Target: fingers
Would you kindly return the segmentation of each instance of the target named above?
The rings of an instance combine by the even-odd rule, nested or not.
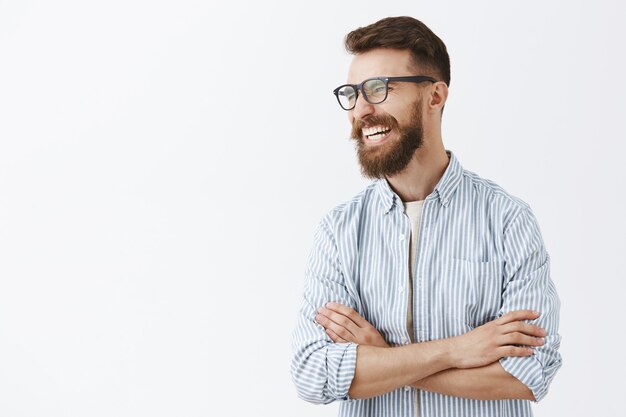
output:
[[[539,337],[543,337],[547,335],[546,330],[540,327],[535,325],[522,322],[513,322],[501,326],[501,329],[504,334],[508,333],[517,332],[523,333],[532,336]]]
[[[356,341],[356,335],[350,331],[347,327],[337,323],[325,315],[323,314],[317,314],[315,319],[320,325],[324,327],[328,335],[328,330],[332,331],[334,335],[338,336],[344,340],[352,341]],[[355,326],[353,322],[351,326]]]
[[[368,328],[372,325],[368,322],[353,309],[342,304],[330,302],[325,305],[325,307],[321,307],[318,309],[318,313],[328,318],[335,323],[347,328],[352,334],[356,335],[360,327],[361,328]]]
[[[527,347],[507,346],[502,347],[498,348],[497,352],[500,357],[506,357],[510,356],[519,357],[523,357],[532,356],[534,352],[532,348]]]
[[[339,303],[330,302],[325,305],[326,308],[344,316],[348,318],[353,322],[359,327],[363,328],[371,324],[368,322],[353,309]]]
[[[316,321],[326,329],[330,328],[338,335],[345,339],[348,337],[353,338],[357,335],[359,328],[350,318],[343,314],[327,308],[321,307],[317,310]],[[349,336],[346,331],[352,335]],[[346,308],[345,306],[341,306]]]
[[[348,341],[344,339],[339,336],[334,332],[330,329],[326,329],[326,334],[330,337],[333,342],[338,343],[347,343]]]
[[[537,319],[540,315],[540,313],[533,310],[515,310],[517,311],[512,311],[493,321],[497,324],[502,325],[517,321],[528,320],[532,320]]]
[[[543,339],[531,336],[518,332],[514,332],[506,334],[502,338],[503,344],[510,345],[516,345],[537,346],[541,346],[545,343]]]

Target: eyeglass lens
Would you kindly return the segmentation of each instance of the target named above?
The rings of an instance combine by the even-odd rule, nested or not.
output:
[[[379,104],[386,98],[387,92],[386,84],[383,80],[375,79],[364,81],[362,88],[366,100],[372,104]],[[354,107],[356,102],[357,94],[354,87],[350,86],[345,86],[338,90],[338,95],[341,106],[345,109],[350,109]]]

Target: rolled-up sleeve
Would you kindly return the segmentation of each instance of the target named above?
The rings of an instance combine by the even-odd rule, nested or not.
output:
[[[536,220],[530,209],[526,208],[519,213],[504,230],[504,252],[505,262],[503,296],[503,303],[499,315],[503,315],[511,311],[523,309],[531,309],[540,312],[540,317],[530,322],[546,329],[545,345],[534,348],[534,355],[527,357],[505,357],[499,360],[504,369],[523,383],[532,391],[537,402],[547,395],[549,385],[563,362],[559,353],[561,337],[558,333],[560,302],[555,286],[550,277],[550,260],[545,248]]]
[[[345,284],[338,253],[338,249],[326,216],[320,223],[315,231],[313,246],[308,259],[305,274],[304,294],[293,337],[293,356],[291,366],[291,374],[299,397],[309,402],[326,404],[336,400],[349,400],[348,391],[353,380],[356,364],[357,345],[353,343],[334,343],[326,334],[323,327],[315,321],[316,310],[328,302],[333,301],[355,308],[354,299],[349,295]]]

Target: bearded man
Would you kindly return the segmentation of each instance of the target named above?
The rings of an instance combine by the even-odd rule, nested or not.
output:
[[[548,256],[535,218],[528,205],[492,182],[462,168],[456,156],[442,145],[441,120],[450,82],[450,61],[444,42],[421,22],[408,16],[385,19],[347,34],[346,49],[354,55],[346,83],[333,90],[338,102],[349,117],[362,174],[374,181],[358,195],[327,213],[317,227],[305,274],[304,296],[293,338],[292,375],[299,397],[316,404],[341,400],[339,416],[532,416],[531,403],[544,398],[560,364],[558,325],[560,302],[550,275]]]

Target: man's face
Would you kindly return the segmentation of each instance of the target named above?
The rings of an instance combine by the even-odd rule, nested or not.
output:
[[[349,121],[353,125],[351,138],[355,140],[357,153],[363,175],[369,178],[381,178],[399,173],[408,165],[416,150],[422,145],[423,137],[421,94],[418,84],[407,82],[390,82],[387,99],[381,104],[370,104],[365,100],[360,92],[354,109],[348,112]],[[357,84],[368,78],[383,76],[397,76],[418,75],[411,59],[410,52],[405,50],[376,49],[355,56],[349,70],[348,83]]]

